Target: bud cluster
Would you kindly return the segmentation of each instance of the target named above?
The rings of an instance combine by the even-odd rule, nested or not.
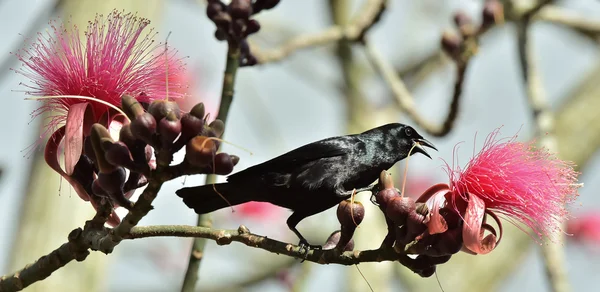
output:
[[[214,22],[216,26],[215,37],[221,41],[228,41],[230,45],[237,46],[240,48],[240,66],[247,66],[255,65],[257,61],[250,51],[247,39],[248,36],[257,32],[260,30],[260,25],[257,20],[250,18],[265,9],[270,9],[276,6],[280,1],[276,0],[232,0],[228,6],[219,0],[209,0],[206,11],[208,18]]]
[[[419,255],[406,266],[423,277],[430,277],[435,271],[435,265],[448,261],[451,255],[457,253],[462,247],[461,226],[456,224],[461,220],[449,220],[445,227],[447,230],[450,223],[452,232],[446,232],[434,234],[429,233],[428,225],[432,213],[424,202],[407,197],[401,196],[396,188],[394,188],[393,181],[389,173],[382,171],[378,184],[374,193],[375,199],[380,209],[385,215],[388,226],[388,233],[381,246],[392,247],[399,253]],[[455,215],[455,213],[440,209],[444,218]]]
[[[119,139],[115,141],[105,126],[97,123],[92,126],[90,136],[86,137],[83,155],[75,167],[74,177],[92,198],[92,203],[98,205],[104,198],[108,198],[113,207],[121,206],[130,210],[134,205],[129,199],[135,190],[148,182],[147,178],[155,167],[169,167],[175,153],[185,146],[187,151],[183,165],[190,168],[201,169],[203,173],[229,174],[240,159],[236,156],[216,152],[220,143],[214,139],[221,136],[224,130],[224,124],[218,119],[207,125],[207,117],[202,103],[195,105],[189,113],[182,113],[175,102],[160,100],[144,105],[140,103],[132,96],[124,95],[122,99],[122,108],[132,122],[123,126],[119,133]],[[156,156],[157,166],[151,163],[153,151]],[[129,170],[129,176],[125,170]]]
[[[484,5],[482,12],[482,22],[478,27],[468,15],[463,12],[457,12],[454,16],[454,22],[458,29],[458,33],[451,31],[444,32],[441,41],[441,48],[451,57],[457,61],[463,61],[469,58],[477,52],[477,38],[496,24],[501,24],[504,20],[504,14],[503,5],[497,0],[487,0]]]

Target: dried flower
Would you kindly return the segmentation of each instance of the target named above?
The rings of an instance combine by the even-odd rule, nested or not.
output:
[[[183,85],[176,83],[183,67],[181,62],[174,61],[176,53],[164,50],[162,54],[152,54],[159,45],[154,43],[153,38],[156,34],[151,30],[143,36],[144,29],[149,25],[150,21],[132,14],[113,11],[105,18],[100,15],[90,22],[85,33],[85,40],[81,39],[79,29],[51,21],[51,28],[46,34],[38,33],[38,38],[31,48],[23,50],[16,55],[22,63],[22,68],[14,71],[30,79],[31,83],[26,85],[28,95],[37,96],[44,104],[32,114],[36,116],[51,111],[55,113],[47,125],[47,133],[52,133],[46,147],[45,157],[48,164],[73,185],[80,197],[86,201],[90,200],[90,191],[74,173],[84,154],[84,140],[90,133],[92,124],[99,123],[108,128],[113,121],[123,122],[127,119],[119,108],[122,94],[134,95],[141,103],[166,98],[179,98],[184,95],[178,89]],[[64,142],[65,168],[64,171],[58,161],[58,147]],[[167,63],[172,64],[168,68],[168,88],[166,80]]]

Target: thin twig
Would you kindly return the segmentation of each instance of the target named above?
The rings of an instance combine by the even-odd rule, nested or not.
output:
[[[595,19],[587,19],[575,12],[567,10],[567,9],[551,5],[548,5],[543,8],[531,18],[534,20],[546,21],[566,26],[584,34],[596,40],[600,40],[600,21]]]
[[[517,29],[519,56],[522,75],[527,88],[527,95],[532,114],[535,121],[537,137],[539,137],[540,146],[547,148],[551,153],[556,153],[558,149],[556,139],[554,135],[554,115],[551,110],[541,83],[541,78],[537,68],[536,63],[534,48],[529,38],[528,31],[530,21],[530,17],[526,17],[517,23]],[[570,290],[567,273],[565,269],[565,257],[562,242],[564,242],[564,234],[559,233],[556,242],[544,244],[541,248],[545,263],[546,272],[551,290],[557,292],[566,292]]]
[[[468,57],[465,61],[457,62],[457,77],[455,83],[453,95],[449,110],[447,116],[441,124],[435,124],[429,121],[418,113],[415,107],[415,101],[402,80],[395,71],[393,67],[387,62],[374,46],[365,41],[365,47],[368,58],[376,70],[382,77],[391,89],[398,105],[417,125],[431,135],[440,137],[444,136],[450,132],[458,115],[460,101],[462,94],[462,87],[468,63]]]
[[[225,124],[228,116],[230,107],[233,100],[234,94],[235,79],[237,71],[239,67],[240,53],[239,45],[235,42],[229,42],[224,76],[220,103],[217,118]],[[193,243],[186,272],[183,280],[181,292],[190,292],[194,290],[199,277],[198,275],[200,266],[204,253],[204,248],[206,244],[206,240],[202,238],[196,238]],[[197,226],[206,228],[210,228],[212,224],[210,213],[198,216],[197,222]],[[207,175],[206,184],[216,183],[216,177],[213,175]]]
[[[352,21],[347,25],[339,25],[333,26],[321,32],[308,34],[295,37],[282,45],[276,48],[263,51],[255,46],[252,46],[251,50],[260,64],[280,61],[287,57],[298,50],[332,44],[343,39],[350,41],[359,41],[365,34],[379,19],[387,4],[388,0],[367,0],[360,9],[360,14]]]

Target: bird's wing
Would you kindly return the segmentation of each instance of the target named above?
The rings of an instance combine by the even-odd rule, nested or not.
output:
[[[315,161],[325,158],[345,155],[349,153],[348,141],[340,141],[338,136],[338,140],[327,139],[309,144],[303,146],[258,165],[253,166],[242,171],[229,176],[227,181],[232,182],[250,179],[256,179],[262,176],[272,174],[278,174],[283,175],[290,174],[305,167]]]

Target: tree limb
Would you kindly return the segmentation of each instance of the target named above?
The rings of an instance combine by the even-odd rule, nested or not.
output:
[[[347,25],[335,25],[321,32],[308,34],[295,37],[275,49],[263,50],[253,45],[251,49],[259,64],[281,61],[296,51],[312,47],[327,45],[344,39],[350,41],[359,41],[365,34],[379,19],[387,5],[388,0],[367,0],[360,9],[360,14]]]

